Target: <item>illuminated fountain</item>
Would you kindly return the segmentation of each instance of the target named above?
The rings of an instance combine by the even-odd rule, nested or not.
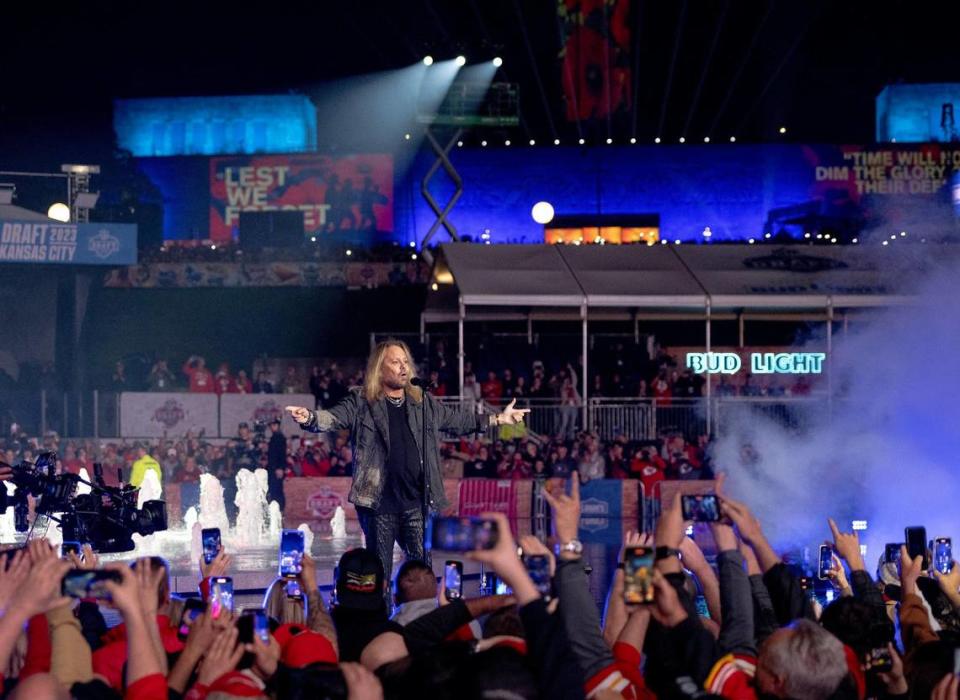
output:
[[[266,479],[260,479],[259,474],[246,469],[242,469],[237,473],[236,480],[237,485],[235,503],[238,508],[236,527],[236,543],[238,547],[256,547],[262,543],[263,528],[267,522]],[[256,470],[262,472],[266,477],[266,472],[262,470]]]

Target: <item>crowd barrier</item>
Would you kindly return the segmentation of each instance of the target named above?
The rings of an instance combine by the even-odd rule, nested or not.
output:
[[[281,428],[286,436],[302,434],[300,428],[283,410],[286,405],[313,407],[315,400],[311,394],[211,394],[148,392],[122,392],[120,396],[120,436],[126,438],[179,438],[188,434],[227,438],[236,437],[240,423],[247,423],[252,429],[256,423],[266,423],[277,418],[281,418]]]

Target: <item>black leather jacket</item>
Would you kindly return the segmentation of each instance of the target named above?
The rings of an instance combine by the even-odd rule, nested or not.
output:
[[[385,398],[370,403],[361,394],[359,389],[353,389],[347,397],[328,410],[311,411],[310,420],[300,426],[305,430],[316,433],[350,429],[354,464],[353,481],[348,500],[356,506],[376,510],[379,506],[386,477],[385,468],[389,447],[389,421]],[[430,511],[437,512],[449,505],[444,493],[440,464],[439,440],[441,431],[456,436],[487,430],[489,417],[439,403],[430,395],[426,393],[426,433],[427,449],[422,445],[424,404],[408,389],[407,400],[411,402],[407,413],[409,425],[424,464],[426,491],[424,495],[424,506]]]

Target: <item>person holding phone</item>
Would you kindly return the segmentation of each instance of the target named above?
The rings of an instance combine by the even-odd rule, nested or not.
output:
[[[329,410],[313,410],[297,406],[287,406],[286,410],[303,429],[314,433],[350,429],[354,467],[349,501],[355,505],[368,548],[378,552],[386,579],[391,578],[394,541],[399,544],[407,558],[429,561],[429,554],[424,546],[425,522],[431,512],[438,512],[448,505],[444,492],[440,464],[439,441],[441,432],[459,435],[485,431],[490,426],[521,424],[528,409],[516,409],[512,400],[499,414],[486,416],[440,404],[424,391],[408,346],[400,340],[386,340],[375,346],[368,359],[364,386],[352,392]]]

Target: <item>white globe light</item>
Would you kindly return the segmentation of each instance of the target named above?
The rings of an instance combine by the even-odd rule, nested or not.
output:
[[[49,218],[65,223],[70,221],[70,209],[66,204],[57,202],[50,206],[47,213]]]
[[[459,67],[461,67],[465,66],[466,62],[466,58],[464,56],[460,55],[458,56],[457,56],[455,60],[455,64]]]
[[[540,201],[533,206],[531,214],[535,222],[544,226],[553,220],[555,212],[553,206],[548,202],[544,201]]]
[[[432,57],[428,55],[423,58],[423,65],[428,66],[432,65],[434,61]]]
[[[500,68],[503,64],[503,59],[499,57],[495,57],[492,62],[494,66]]]

